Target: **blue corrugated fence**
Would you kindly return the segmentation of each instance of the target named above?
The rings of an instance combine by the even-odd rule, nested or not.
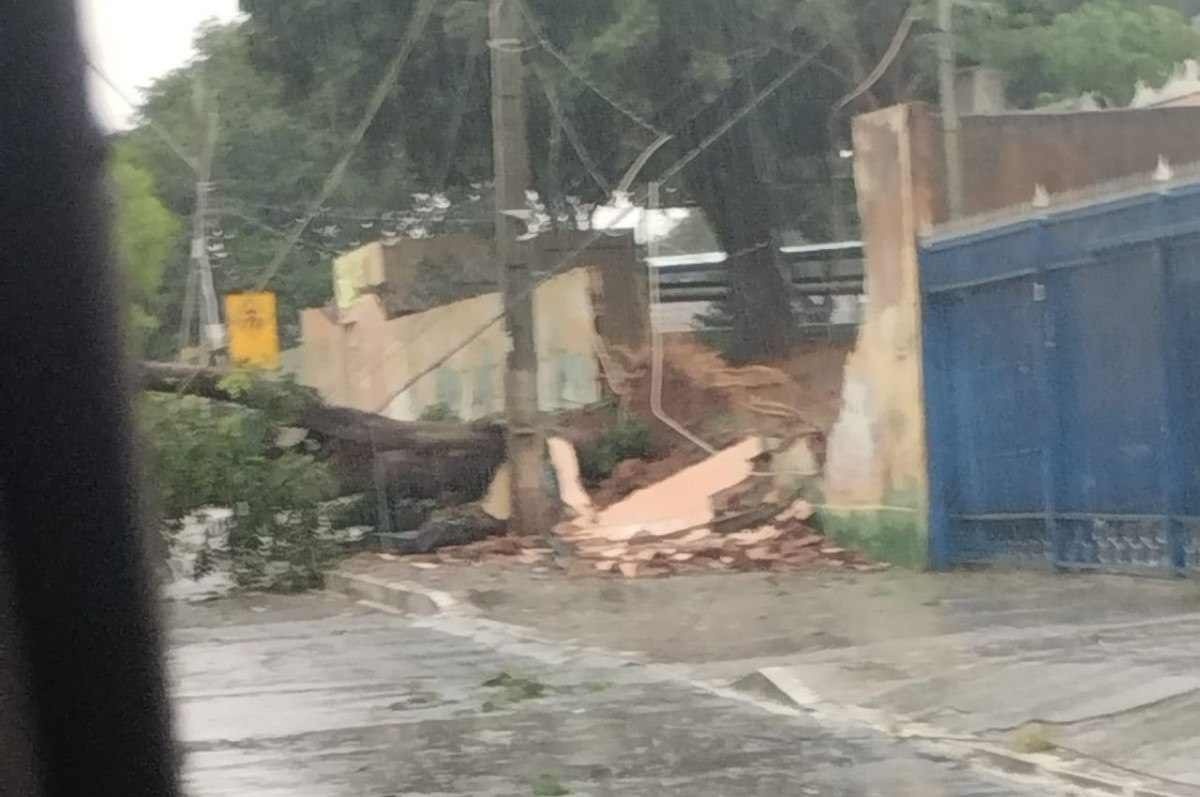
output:
[[[1124,195],[925,242],[921,257],[925,334],[925,377],[930,451],[931,535],[934,564],[997,563],[1165,572],[1197,572],[1200,531],[1200,183]]]

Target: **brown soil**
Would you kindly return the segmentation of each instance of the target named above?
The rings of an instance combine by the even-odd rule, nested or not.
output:
[[[709,445],[721,449],[752,435],[791,438],[810,434],[820,444],[834,424],[840,409],[844,366],[852,345],[843,343],[808,343],[796,345],[788,359],[744,367],[732,367],[715,351],[688,335],[670,337],[665,345],[662,405],[666,414]],[[622,373],[620,405],[650,425],[654,455],[651,462],[622,464],[608,481],[591,489],[596,506],[603,508],[638,488],[652,484],[707,457],[708,453],[656,419],[651,411],[651,375],[649,353],[632,354],[618,351],[611,353]],[[576,445],[598,438],[614,421],[613,409],[591,410],[571,413],[563,428]]]

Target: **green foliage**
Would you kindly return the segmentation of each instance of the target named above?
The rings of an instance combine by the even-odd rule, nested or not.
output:
[[[377,521],[377,509],[375,495],[363,493],[337,500],[332,505],[327,507],[327,515],[331,529],[343,529],[360,526],[374,526]]]
[[[1012,737],[1012,747],[1015,752],[1026,754],[1032,754],[1050,752],[1057,747],[1054,738],[1056,734],[1049,728],[1039,723],[1032,723],[1016,730]]]
[[[535,700],[546,696],[550,688],[540,681],[529,677],[503,672],[498,675],[483,682],[482,686],[490,690],[495,690],[494,695],[482,704],[481,710],[486,713],[494,712],[528,700]]]
[[[204,27],[196,42],[198,56],[192,63],[159,79],[150,86],[135,129],[123,135],[121,144],[133,163],[153,174],[168,209],[180,216],[193,212],[196,177],[150,126],[165,129],[188,152],[196,151],[196,94],[202,85],[206,106],[216,110],[220,119],[213,171],[217,205],[226,211],[210,225],[210,238],[214,246],[214,276],[219,294],[254,288],[281,244],[280,230],[289,230],[305,211],[343,151],[350,127],[334,126],[316,97],[289,103],[281,78],[252,62],[249,29],[244,23]],[[298,310],[324,304],[332,297],[331,255],[382,236],[381,214],[388,208],[407,207],[412,203],[409,158],[399,150],[356,158],[330,204],[353,208],[352,217],[318,215],[280,269],[280,277],[268,286],[278,294],[281,335],[286,346],[299,337]],[[185,250],[172,263],[162,287],[161,313],[167,330],[174,330],[184,292],[187,262]],[[161,340],[154,349],[159,355],[171,349],[171,342]],[[376,213],[372,224],[356,218]]]
[[[128,146],[118,145],[115,150],[110,166],[110,177],[115,197],[114,235],[117,255],[125,281],[125,287],[130,316],[130,345],[138,352],[144,350],[147,339],[158,328],[159,293],[168,261],[180,244],[181,222],[158,198],[152,173],[134,163]]]
[[[1009,72],[1011,99],[1019,105],[1028,106],[1091,92],[1116,107],[1128,104],[1139,80],[1158,87],[1168,78],[1174,65],[1200,54],[1200,35],[1177,8],[1136,0],[1011,0],[984,4],[976,13],[965,16],[964,56]]]
[[[531,785],[532,793],[535,797],[564,797],[573,793],[562,784],[559,776],[553,773],[540,773],[533,781]]]
[[[849,120],[856,113],[903,101],[937,98],[931,0],[919,0],[922,19],[884,78],[836,116],[833,105],[867,78],[884,54],[909,3],[859,0],[527,0],[545,37],[575,65],[569,71],[544,48],[529,49],[529,134],[535,186],[555,209],[566,195],[593,202],[605,198],[574,151],[551,132],[557,124],[540,81],[549,81],[598,170],[614,183],[656,136],[611,106],[607,97],[675,137],[645,167],[643,180],[661,172],[742,106],[748,96],[803,59],[806,67],[730,132],[730,149],[715,147],[666,188],[672,201],[700,203],[732,252],[743,248],[737,231],[762,232],[724,206],[743,207],[752,196],[721,203],[737,185],[753,185],[770,211],[747,210],[749,219],[769,217],[775,231],[793,226],[814,241],[835,235],[838,216],[831,211],[829,151],[848,144]],[[202,30],[193,62],[152,84],[135,129],[124,136],[130,162],[151,175],[166,208],[178,217],[192,212],[194,176],[149,128],[152,122],[195,150],[195,93],[199,85],[221,115],[214,178],[223,215],[212,236],[225,248],[216,261],[217,288],[222,293],[253,287],[276,251],[279,236],[260,225],[286,230],[302,215],[339,156],[404,34],[418,0],[241,0],[245,20]],[[330,254],[419,227],[429,233],[455,222],[479,230],[491,223],[486,184],[492,175],[486,0],[443,1],[347,169],[343,182],[283,265],[275,282],[284,345],[299,338],[298,311],[330,300]],[[1137,79],[1160,83],[1173,63],[1199,49],[1184,15],[1198,10],[1194,0],[958,0],[963,60],[1006,69],[1018,104],[1095,90],[1116,104],[1127,100]],[[162,332],[175,328],[186,277],[186,250],[175,248],[157,294],[145,311],[159,317]],[[419,209],[444,192],[453,207],[435,210],[433,226],[424,222]],[[159,356],[172,348],[162,333],[149,346]],[[437,274],[429,274],[429,291],[442,292]]]
[[[1060,92],[1095,92],[1121,106],[1132,99],[1135,83],[1140,80],[1159,87],[1169,77],[1172,66],[1189,57],[1200,55],[1200,35],[1178,12],[1156,5],[1135,4],[1127,0],[1098,0],[1057,18],[1044,35],[1048,79],[1061,87]]]
[[[429,422],[458,422],[462,420],[449,405],[443,402],[439,402],[426,407],[420,416],[418,420]]]
[[[227,549],[211,555],[228,557],[236,580],[243,586],[295,591],[320,585],[322,572],[336,552],[323,533],[319,505],[333,493],[333,480],[327,468],[306,454],[273,451],[276,423],[264,413],[196,398],[148,394],[140,406],[144,437],[152,449],[158,497],[164,517],[179,519],[203,507],[222,506],[234,509]]]
[[[619,463],[626,460],[647,458],[651,453],[650,429],[640,420],[629,418],[620,421],[608,430],[596,441],[579,448],[578,453],[581,476],[588,483],[595,484],[608,478]]]

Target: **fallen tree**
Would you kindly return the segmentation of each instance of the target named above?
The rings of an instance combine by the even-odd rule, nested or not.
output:
[[[463,424],[450,422],[398,421],[363,411],[326,405],[315,391],[290,381],[253,377],[237,372],[170,363],[142,362],[139,375],[141,388],[151,392],[195,396],[270,412],[276,417],[288,417],[287,425],[307,429],[327,442],[344,487],[360,488],[372,482],[372,464],[385,453],[386,475],[390,489],[403,496],[438,498],[446,492],[462,492],[474,498],[483,474],[493,473],[505,456],[504,429],[496,423]]]

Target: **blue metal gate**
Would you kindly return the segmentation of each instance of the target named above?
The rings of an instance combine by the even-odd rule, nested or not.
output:
[[[937,567],[980,562],[1197,573],[1200,532],[1200,183],[1146,190],[925,242],[921,257],[925,334],[925,378],[930,450],[932,557]]]

